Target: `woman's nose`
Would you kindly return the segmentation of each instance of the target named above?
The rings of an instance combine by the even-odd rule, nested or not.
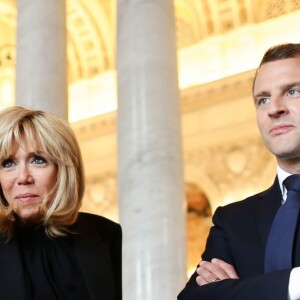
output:
[[[32,183],[33,179],[32,175],[28,166],[26,165],[21,165],[19,166],[18,175],[18,184],[25,184]]]

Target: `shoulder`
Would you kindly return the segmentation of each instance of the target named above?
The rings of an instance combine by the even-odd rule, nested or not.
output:
[[[76,221],[74,225],[76,227],[74,228],[79,228],[81,233],[91,234],[94,232],[100,233],[102,235],[119,234],[121,235],[121,225],[109,219],[102,216],[89,213],[81,212],[80,212]]]
[[[119,224],[105,217],[99,215],[83,212],[79,212],[78,216],[77,221],[82,222],[94,223],[103,225],[108,226],[120,226]]]
[[[243,218],[246,214],[248,218],[251,215],[257,213],[258,208],[267,206],[272,201],[281,201],[281,195],[280,188],[276,177],[276,179],[272,186],[266,190],[258,193],[239,201],[223,206],[218,207],[214,215],[221,216],[224,218]]]
[[[251,209],[253,206],[253,208],[257,205],[261,198],[265,195],[266,191],[264,191],[250,196],[244,199],[226,205],[221,208],[225,210],[226,211],[245,210]]]

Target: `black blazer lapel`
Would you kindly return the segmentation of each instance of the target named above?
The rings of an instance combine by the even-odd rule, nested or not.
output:
[[[16,238],[13,238],[9,243],[5,243],[3,239],[0,239],[0,286],[1,294],[0,298],[4,300],[25,300],[30,299],[27,288],[22,263],[21,256]]]
[[[110,255],[109,246],[99,235],[90,233],[83,234],[75,234],[73,238],[75,250],[84,276],[86,280],[86,284],[90,295],[90,299],[97,300],[101,299],[110,300],[114,300],[116,296],[114,295],[115,288],[113,278],[111,259]],[[104,295],[103,291],[106,291]]]
[[[259,198],[258,212],[257,210],[258,215],[257,222],[263,249],[265,249],[266,242],[275,216],[282,202],[282,193],[279,184],[277,176],[272,186],[267,190],[259,195],[260,199]]]

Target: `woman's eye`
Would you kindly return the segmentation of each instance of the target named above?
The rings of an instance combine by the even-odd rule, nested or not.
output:
[[[3,160],[1,164],[3,168],[9,168],[13,166],[14,164],[13,160],[11,159],[6,159],[4,160]]]
[[[42,165],[40,164],[45,164],[47,162],[46,159],[40,156],[36,156],[32,158],[32,163],[35,164]]]

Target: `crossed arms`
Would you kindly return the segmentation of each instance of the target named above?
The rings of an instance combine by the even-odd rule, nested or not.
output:
[[[201,264],[192,276],[183,290],[178,296],[178,300],[242,300],[264,300],[284,300],[288,298],[288,291],[289,279],[291,270],[286,270],[278,271],[266,274],[263,271],[264,249],[264,244],[257,232],[254,222],[246,222],[243,213],[233,216],[234,210],[229,209],[225,208],[218,208],[214,215],[213,220],[214,226],[211,230],[207,242],[206,249],[202,256],[203,260]],[[255,212],[247,209],[247,219]],[[212,261],[213,258],[219,258]]]

